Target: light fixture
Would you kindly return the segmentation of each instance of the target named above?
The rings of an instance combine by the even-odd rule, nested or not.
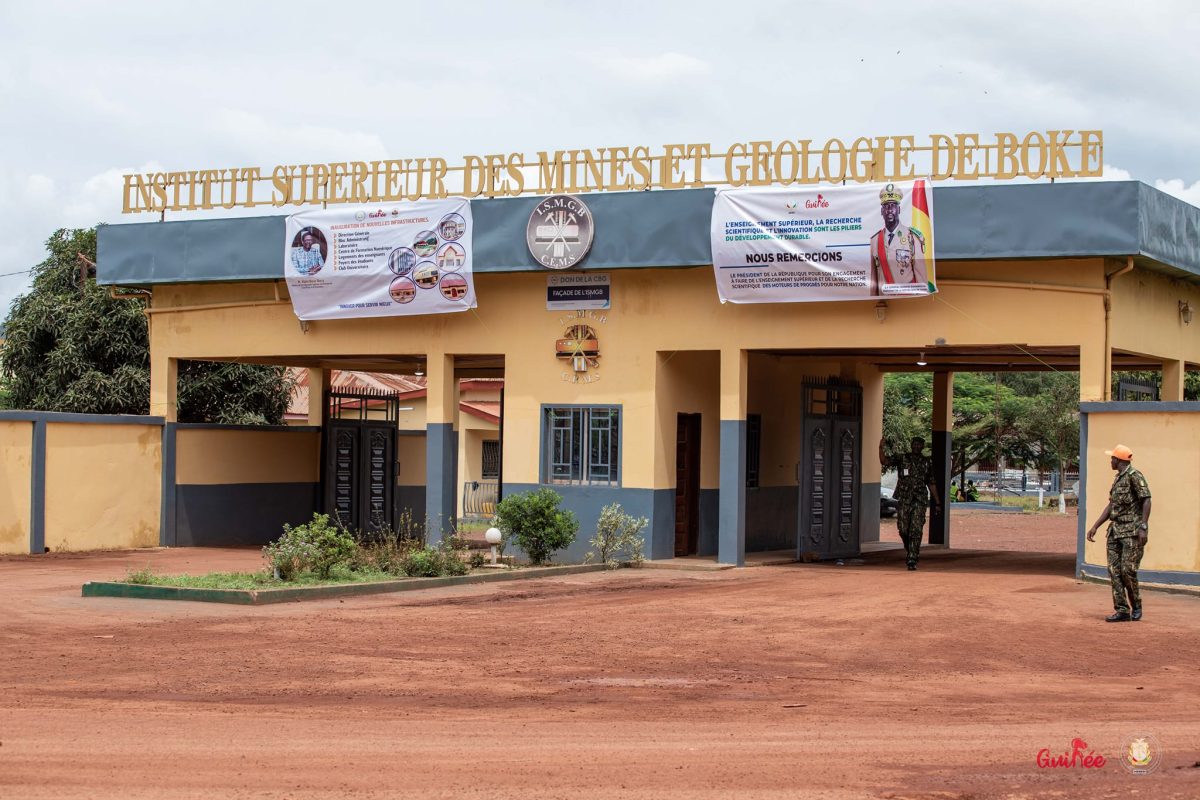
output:
[[[919,366],[926,366],[927,364],[924,351],[921,351],[918,359],[916,363]]]
[[[886,301],[880,299],[875,306],[875,313],[878,320],[881,323],[885,321],[887,314],[887,310],[888,306]]]
[[[1178,305],[1179,309],[1179,313],[1181,320],[1185,325],[1189,325],[1193,318],[1194,313],[1189,301],[1180,300]]]

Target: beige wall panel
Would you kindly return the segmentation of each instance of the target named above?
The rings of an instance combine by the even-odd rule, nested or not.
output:
[[[47,427],[45,544],[55,551],[76,551],[115,548],[153,547],[158,545],[161,507],[161,444],[162,430],[160,426],[50,423]]]
[[[1104,452],[1120,442],[1134,451],[1134,464],[1146,477],[1153,497],[1149,541],[1140,567],[1149,570],[1200,571],[1200,455],[1200,413],[1094,413],[1088,415],[1088,479],[1086,489],[1085,528],[1092,524],[1106,505],[1114,473]],[[1088,564],[1107,565],[1104,525],[1093,543],[1085,543],[1085,559]]]
[[[265,431],[217,429],[181,428],[176,431],[176,482],[181,485],[212,485],[258,483],[316,483],[319,479],[319,459],[320,433],[315,431]]]
[[[602,387],[614,371],[637,371],[644,377],[653,376],[641,356],[646,351],[721,349],[733,342],[744,349],[783,348],[926,346],[940,336],[952,345],[1015,342],[1044,345],[1071,345],[1103,332],[1103,303],[1099,295],[948,285],[936,296],[891,301],[886,322],[876,321],[873,301],[747,305],[717,304],[711,268],[613,271],[613,310],[593,313],[601,348],[600,379],[589,386],[567,383],[583,393]],[[544,309],[544,274],[476,275],[480,307],[471,314],[321,321],[302,334],[288,305],[154,314],[154,339],[175,357],[309,357],[313,356],[419,354],[444,348],[448,353],[507,353],[509,371],[519,364],[548,376],[547,383],[562,383],[563,363],[554,357],[554,342],[571,321],[566,314]],[[1049,283],[1059,283],[1061,265],[1088,272],[1074,262],[1021,262],[1020,269]],[[972,279],[993,280],[999,265],[959,265]],[[171,287],[177,295],[196,286]]]
[[[30,422],[0,421],[0,554],[24,554],[29,552],[31,519],[32,437],[34,424]]]
[[[1200,363],[1200,287],[1171,279],[1145,270],[1137,269],[1114,280],[1112,290],[1112,346],[1116,349],[1195,363]],[[1191,324],[1183,324],[1179,312],[1179,301],[1189,302],[1195,315]]]
[[[397,456],[399,463],[398,484],[406,486],[418,486],[426,484],[426,437],[422,435],[402,435],[397,436]]]
[[[400,399],[400,408],[410,408],[411,410],[400,410],[398,417],[398,426],[400,430],[409,430],[422,431],[426,430],[426,397]]]

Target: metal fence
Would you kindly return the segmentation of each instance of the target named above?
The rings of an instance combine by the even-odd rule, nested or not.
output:
[[[492,517],[495,513],[495,508],[498,501],[499,485],[497,481],[468,481],[463,484],[463,515],[471,517]]]

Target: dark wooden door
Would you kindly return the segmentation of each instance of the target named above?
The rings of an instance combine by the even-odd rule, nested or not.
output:
[[[699,515],[701,415],[680,413],[677,422],[676,486],[675,505],[675,556],[693,555],[698,549]]]
[[[837,558],[857,555],[861,549],[858,529],[861,474],[861,444],[862,414],[861,388],[854,384],[831,381],[825,382],[806,382],[803,389],[799,520],[797,549],[799,557]]]
[[[394,522],[394,503],[397,468],[396,451],[396,426],[394,422],[347,420],[332,420],[326,424],[324,509],[347,529],[371,532],[393,528]]]

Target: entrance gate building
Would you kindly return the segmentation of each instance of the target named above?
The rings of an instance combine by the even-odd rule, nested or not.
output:
[[[422,489],[431,542],[454,523],[458,490],[458,401],[455,379],[476,376],[481,353],[504,365],[503,495],[550,486],[580,521],[579,540],[561,559],[582,560],[601,509],[617,501],[630,515],[647,518],[645,556],[670,559],[678,543],[727,564],[744,564],[746,549],[789,550],[829,557],[852,553],[869,540],[879,501],[880,466],[873,445],[881,435],[883,375],[891,370],[935,372],[934,442],[943,453],[953,437],[948,398],[954,371],[1057,369],[1078,372],[1083,402],[1111,402],[1114,370],[1161,370],[1163,403],[1182,402],[1185,373],[1200,366],[1200,338],[1193,315],[1200,302],[1200,210],[1143,184],[1127,181],[1030,185],[938,185],[933,192],[937,209],[937,294],[873,302],[719,304],[715,291],[711,244],[713,193],[703,188],[587,195],[596,225],[593,247],[575,271],[604,274],[612,308],[583,312],[596,336],[595,356],[580,373],[563,367],[555,346],[572,320],[547,306],[547,273],[528,252],[524,235],[536,197],[472,200],[477,222],[473,267],[478,306],[468,313],[321,321],[299,327],[283,278],[283,216],[111,225],[99,229],[98,279],[102,284],[150,289],[151,414],[176,421],[179,361],[212,359],[307,368],[314,377],[337,369],[426,375],[429,388],[424,413],[424,468],[404,477],[401,488]],[[327,419],[324,506],[362,526],[394,512],[394,439],[368,424],[344,426]],[[546,409],[596,407],[620,420],[620,432],[604,455],[617,469],[602,481],[585,473],[551,481],[543,471],[547,440]],[[1186,554],[1176,557],[1160,537],[1147,553],[1145,567],[1200,572]],[[686,448],[680,464],[679,414],[699,414],[699,480]],[[824,378],[840,376],[832,404],[818,403],[828,387],[803,397],[802,377]],[[1195,508],[1180,512],[1179,536],[1196,536]],[[1169,482],[1156,495],[1188,497]],[[1084,515],[1099,513],[1093,491]],[[1103,553],[1088,551],[1089,563],[1103,563]],[[321,409],[310,406],[309,424],[316,424]],[[676,500],[686,523],[677,528]],[[1159,474],[1184,475],[1175,465]],[[1088,442],[1091,451],[1114,443]]]

